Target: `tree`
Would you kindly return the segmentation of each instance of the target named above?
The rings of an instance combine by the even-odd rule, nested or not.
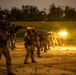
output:
[[[38,20],[39,12],[38,8],[35,6],[26,5],[25,7],[23,4],[22,9],[22,10],[25,21],[37,21]]]
[[[3,12],[5,16],[5,20],[6,19],[9,21],[13,20],[11,18],[11,14],[9,10],[10,9],[4,9]]]
[[[21,21],[22,19],[22,14],[21,10],[15,7],[12,7],[10,13],[11,11],[12,20],[15,21]]]
[[[26,5],[23,5],[21,10],[22,14],[22,19],[23,21],[27,21],[29,11],[28,6],[29,5],[24,6]]]
[[[43,10],[39,12],[39,21],[47,21],[47,19],[46,8],[43,9]]]
[[[76,13],[75,8],[71,8],[68,6],[66,6],[64,11],[65,15],[64,19],[65,17],[65,20],[71,21],[76,20]]]
[[[0,20],[3,19],[3,11],[1,7],[0,8]]]
[[[53,4],[51,5],[50,6],[50,7],[48,15],[48,20],[51,21],[60,21],[62,17],[63,13],[63,11],[61,7],[59,6],[60,7],[55,7],[55,5]]]
[[[23,8],[19,9],[16,7],[12,7],[11,10],[7,9],[5,9],[3,10],[0,6],[0,21],[4,16],[6,20],[7,19],[9,21],[63,21],[61,20],[66,21],[76,21],[76,13],[75,8],[71,8],[68,6],[67,5],[63,11],[63,8],[60,6],[56,7],[53,3],[51,6],[50,4],[50,8],[48,13],[46,13],[46,9],[45,7],[42,11],[38,11],[40,10],[35,6],[31,5],[33,6],[29,5],[24,6],[26,5],[22,5],[22,7]]]

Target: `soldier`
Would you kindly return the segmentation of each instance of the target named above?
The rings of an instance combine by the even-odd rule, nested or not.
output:
[[[15,46],[16,40],[16,34],[18,30],[22,28],[22,26],[17,26],[14,24],[9,26],[11,27],[8,29],[10,29],[9,34],[10,32],[10,40],[11,50],[13,50],[17,47]]]
[[[46,39],[47,35],[46,37],[46,32],[44,31],[40,31],[40,36],[39,34],[40,38],[40,45],[42,52],[44,50],[45,53],[47,49],[47,44]]]
[[[58,45],[57,34],[58,33],[53,32],[51,37],[52,39],[52,43],[54,49],[56,45],[57,47]]]
[[[47,40],[46,38],[47,42],[47,49],[50,49],[51,43],[51,32],[48,32],[47,35]]]
[[[35,36],[33,30],[34,32],[34,28],[32,27],[27,27],[27,31],[24,38],[26,51],[27,51],[24,62],[24,64],[30,64],[26,61],[28,61],[28,57],[29,57],[31,53],[31,57],[32,63],[37,63],[34,58],[34,51],[35,47],[35,43],[34,39],[35,41]]]
[[[37,49],[37,57],[41,58],[42,56],[40,54],[40,35],[38,30],[35,30],[34,34],[35,32],[35,45],[37,46],[35,46]]]
[[[7,46],[7,42],[9,37],[8,31],[6,31],[7,26],[6,28],[8,22],[6,20],[2,20],[1,22],[0,20],[0,59],[3,53],[4,57],[5,55],[6,61],[7,71],[7,75],[17,75],[13,73],[11,69],[11,58],[10,53]]]
[[[10,25],[10,36],[11,46],[11,50],[14,50],[15,46],[16,36],[15,30],[15,26],[14,23],[11,27]]]

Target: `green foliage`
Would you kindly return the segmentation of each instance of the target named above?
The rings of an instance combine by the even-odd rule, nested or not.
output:
[[[4,10],[0,8],[0,19],[4,18],[3,17],[3,15],[5,15],[5,19],[7,19],[9,21],[14,21],[12,22],[18,21],[22,21],[20,22],[24,21],[22,22],[29,21],[76,21],[76,12],[75,8],[72,8],[68,6],[64,7],[65,9],[62,8],[62,6],[59,6],[57,7],[53,4],[49,6],[50,8],[48,10],[49,10],[47,14],[47,9],[45,8],[44,9],[40,11],[37,7],[38,6],[28,5],[24,6],[26,5],[22,5],[21,9],[20,9],[16,7],[12,7],[11,10],[5,9]]]
[[[16,36],[21,38],[25,36],[24,35],[26,31],[24,29],[20,29],[17,33]]]
[[[53,4],[51,5],[50,6],[50,11],[48,15],[48,20],[51,21],[61,21],[62,19],[63,13],[63,9],[60,8],[62,7],[57,7]]]

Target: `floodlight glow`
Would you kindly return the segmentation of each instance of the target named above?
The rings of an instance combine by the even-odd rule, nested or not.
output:
[[[58,34],[61,36],[67,36],[69,34],[66,32],[59,32]]]

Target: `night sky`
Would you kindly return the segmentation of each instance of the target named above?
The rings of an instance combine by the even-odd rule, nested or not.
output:
[[[50,4],[54,3],[56,7],[57,6],[61,6],[65,7],[66,5],[72,7],[76,9],[76,0],[0,0],[0,7],[3,9],[8,9],[6,8],[11,9],[11,7],[15,7],[14,6],[20,9],[22,6],[23,5],[29,5],[38,6],[36,7],[40,10],[44,10],[42,9],[44,8],[48,9],[50,5]]]

